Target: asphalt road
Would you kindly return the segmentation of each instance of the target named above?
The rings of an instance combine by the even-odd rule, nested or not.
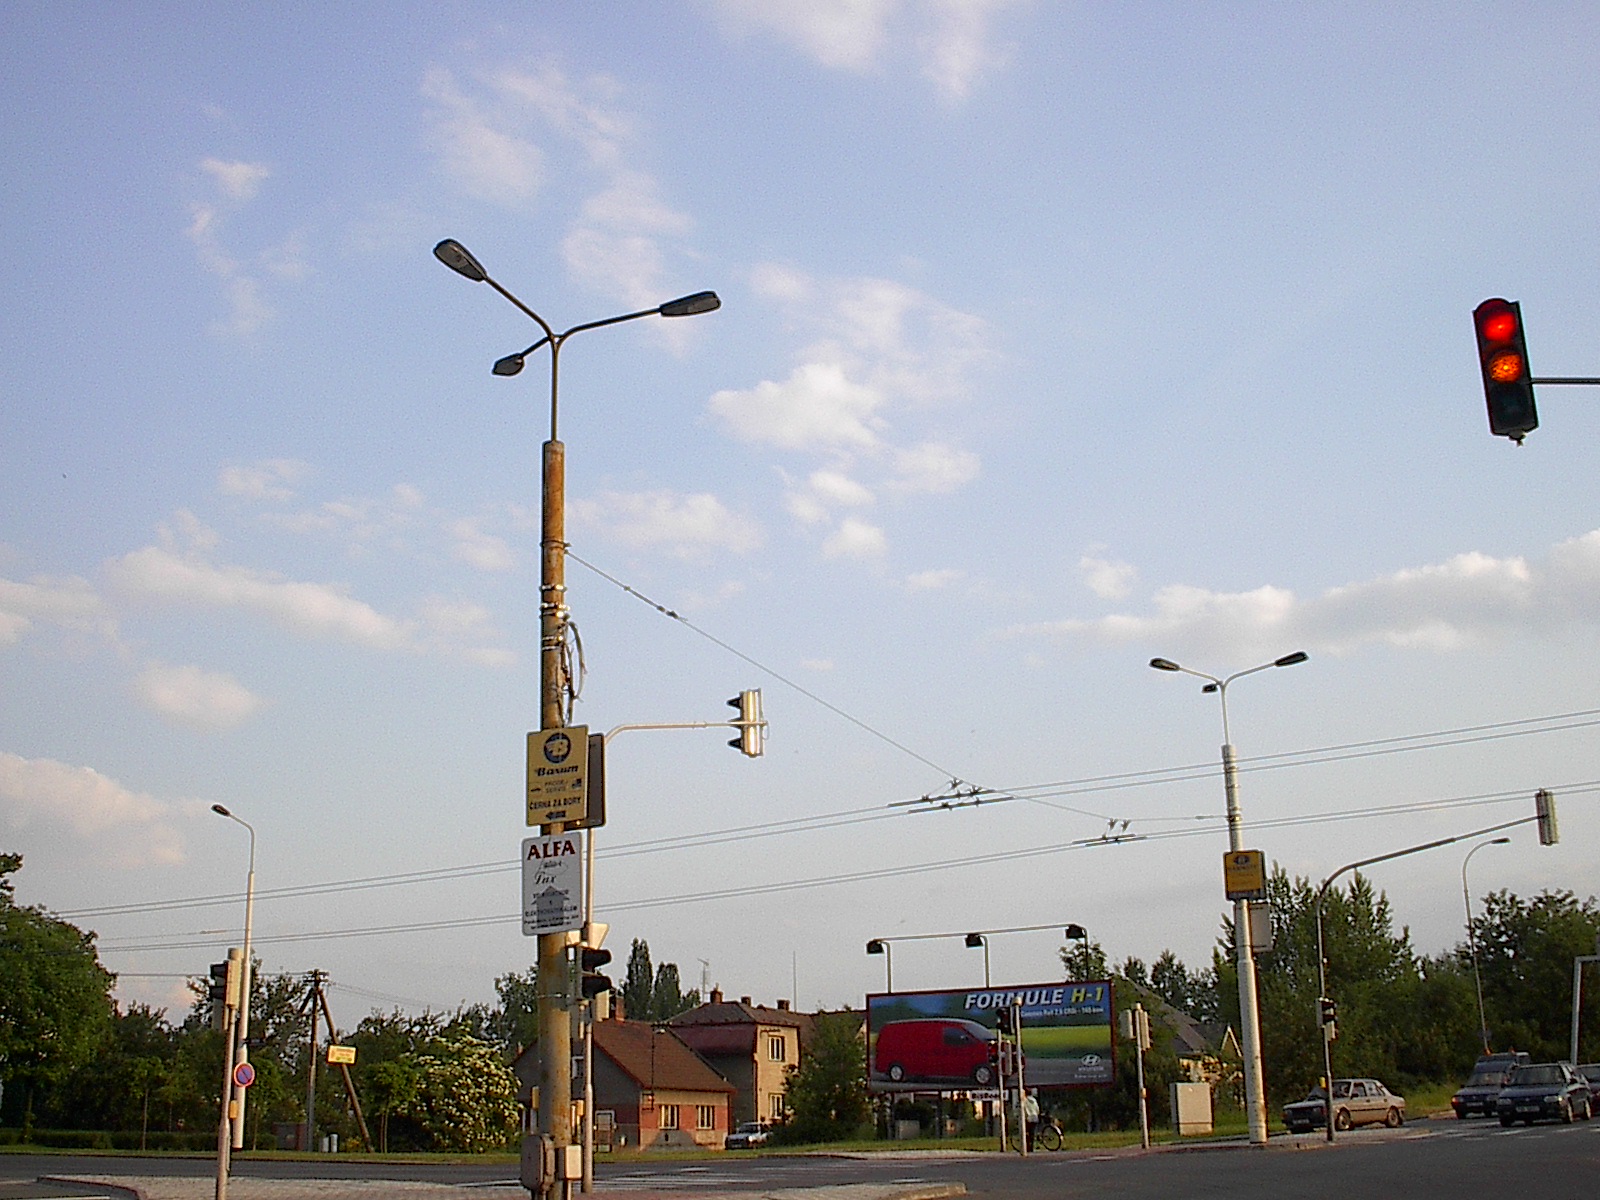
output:
[[[1229,1200],[1324,1200],[1333,1195],[1438,1197],[1483,1194],[1487,1180],[1500,1192],[1508,1179],[1525,1181],[1516,1189],[1563,1197],[1593,1194],[1600,1172],[1600,1121],[1503,1129],[1493,1121],[1430,1120],[1392,1130],[1372,1129],[1343,1134],[1331,1148],[1319,1134],[1275,1138],[1266,1149],[1230,1144],[1161,1150],[1013,1155],[922,1152],[854,1157],[787,1155],[729,1155],[706,1161],[597,1165],[597,1192],[613,1196],[634,1192],[750,1192],[854,1183],[875,1184],[959,1181],[974,1196],[1016,1200],[1064,1200],[1115,1195],[1121,1200],[1173,1200],[1178,1197],[1225,1197]],[[0,1200],[95,1195],[93,1189],[65,1189],[35,1184],[38,1175],[207,1175],[213,1167],[207,1159],[156,1159],[0,1155]],[[235,1160],[235,1177],[409,1179],[461,1185],[467,1198],[475,1185],[514,1181],[515,1171],[503,1164],[451,1166]]]

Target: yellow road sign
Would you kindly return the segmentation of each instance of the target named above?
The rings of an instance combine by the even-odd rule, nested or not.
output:
[[[586,725],[529,732],[527,742],[527,826],[538,826],[580,819],[586,814],[588,750],[589,737]]]
[[[1266,873],[1264,852],[1255,850],[1228,851],[1224,856],[1224,877],[1227,900],[1264,900],[1266,896]]]

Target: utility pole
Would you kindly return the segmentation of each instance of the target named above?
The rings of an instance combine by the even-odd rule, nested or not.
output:
[[[302,1151],[309,1152],[315,1149],[314,1127],[315,1113],[317,1050],[317,1017],[324,972],[313,969],[309,976],[309,988],[304,1008],[307,1018],[307,1090],[305,1128],[305,1139],[301,1147]]]

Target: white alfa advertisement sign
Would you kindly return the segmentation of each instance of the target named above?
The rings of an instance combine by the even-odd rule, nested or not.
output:
[[[583,922],[583,860],[580,835],[575,832],[524,839],[522,853],[522,932],[529,937],[581,929]]]

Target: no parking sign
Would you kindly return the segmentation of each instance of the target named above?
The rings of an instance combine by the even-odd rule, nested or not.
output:
[[[252,1085],[256,1079],[256,1072],[252,1064],[248,1062],[241,1062],[236,1065],[233,1072],[233,1080],[236,1085],[242,1088],[246,1088]]]

